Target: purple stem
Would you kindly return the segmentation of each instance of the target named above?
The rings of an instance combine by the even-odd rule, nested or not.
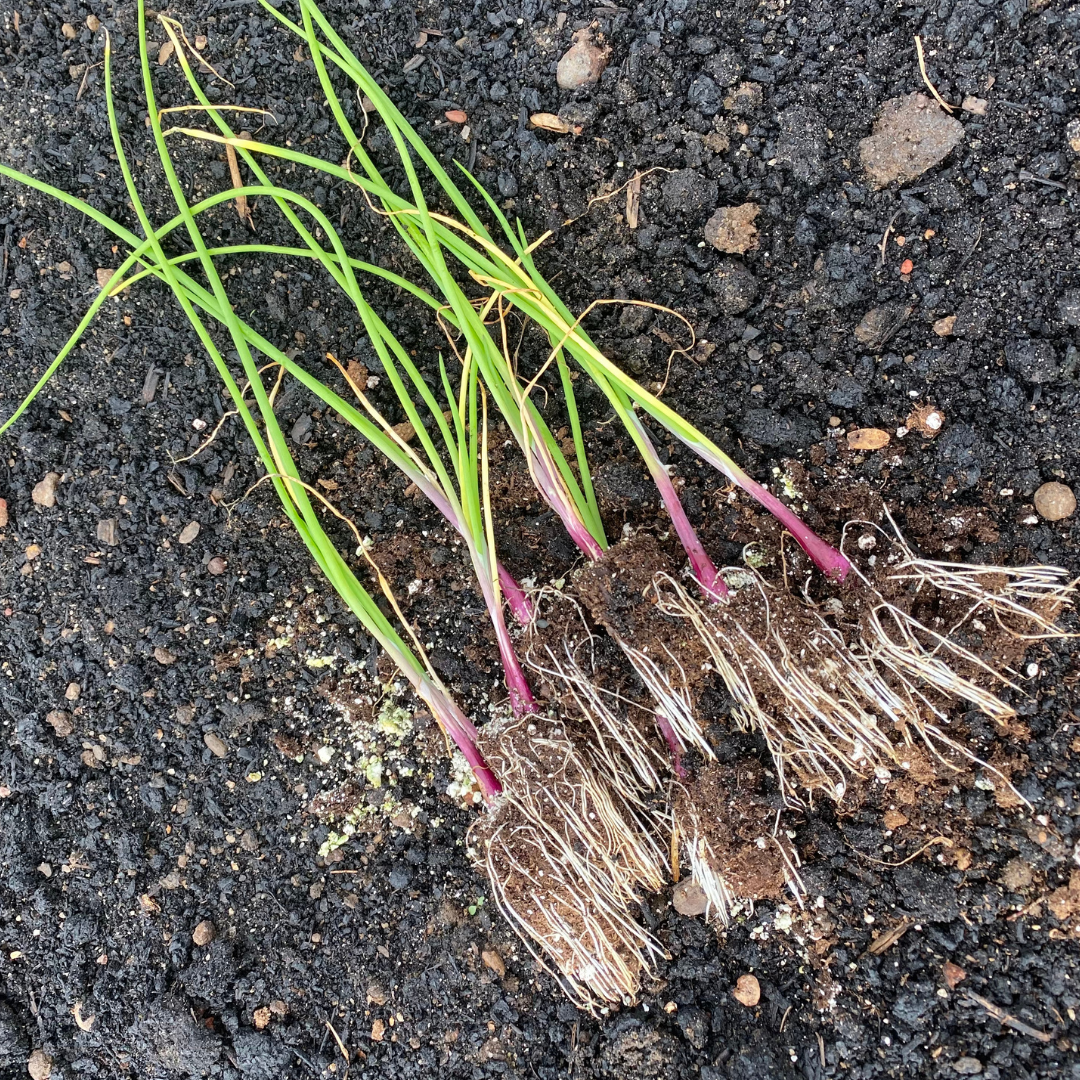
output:
[[[560,476],[553,476],[546,459],[534,450],[532,454],[533,466],[538,488],[543,499],[559,516],[571,538],[590,561],[595,561],[603,555],[603,550],[581,519],[567,492]]]
[[[681,763],[683,748],[670,721],[662,712],[658,711],[653,714],[657,725],[670,751],[673,770],[680,779],[685,779],[689,774]]]
[[[478,782],[485,800],[490,801],[503,790],[501,783],[486,763],[476,744],[478,734],[474,725],[462,712],[441,686],[426,678],[417,688],[421,697],[426,701],[435,716],[466,759]]]
[[[532,604],[512,575],[499,563],[498,570],[502,590],[517,621],[522,625],[529,625],[532,618]],[[469,538],[464,527],[439,487],[433,484],[420,472],[407,474],[413,482],[463,538],[468,544]]]
[[[700,541],[686,514],[667,469],[661,461],[648,434],[634,416],[640,441],[639,445],[650,473],[659,491],[677,534],[687,554],[694,576],[707,596],[714,601],[721,601],[728,596],[729,590]]]
[[[520,585],[508,571],[499,562],[498,569],[500,585],[511,611],[518,623],[524,626],[530,625],[533,614],[533,607],[532,603]]]
[[[852,566],[843,554],[816,535],[796,514],[725,456],[719,456],[705,447],[683,438],[676,432],[672,432],[696,454],[711,464],[745,491],[776,518],[788,530],[811,559],[816,567],[830,579],[843,582]]]
[[[512,710],[517,717],[537,712],[536,702],[520,664],[506,625],[501,604],[497,602],[489,572],[482,559],[473,558],[474,567],[496,636]]]
[[[843,554],[820,538],[790,509],[762,486],[743,474],[743,481],[736,481],[789,531],[817,567],[831,580],[843,582],[851,568],[851,564]]]

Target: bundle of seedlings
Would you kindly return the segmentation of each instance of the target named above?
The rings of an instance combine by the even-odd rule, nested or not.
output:
[[[278,255],[292,251],[268,245],[240,245],[230,249],[209,249],[196,222],[196,215],[224,200],[218,198],[190,206],[177,180],[156,111],[143,30],[141,44],[144,84],[162,166],[179,210],[178,217],[156,232],[142,206],[120,137],[112,100],[110,46],[106,44],[107,101],[117,157],[145,238],[137,236],[80,201],[6,168],[3,173],[53,195],[104,225],[133,248],[49,370],[49,376],[72,349],[104,298],[148,273],[168,283],[224,381],[286,511],[334,588],[393,660],[467,760],[487,809],[477,827],[478,859],[509,921],[557,972],[570,995],[585,1008],[596,1008],[633,999],[663,949],[629,914],[643,891],[662,887],[664,856],[629,805],[615,794],[582,749],[589,743],[582,731],[572,736],[554,711],[541,715],[519,664],[502,615],[500,581],[510,582],[515,610],[523,620],[531,613],[528,601],[509,575],[499,571],[491,525],[486,396],[468,352],[463,356],[457,391],[442,368],[447,408],[444,415],[408,355],[355,288],[354,266],[338,242],[333,256],[323,250],[293,212],[293,220],[309,250],[352,295],[387,374],[428,458],[422,461],[343,369],[342,373],[365,411],[360,412],[235,315],[214,258],[251,250]],[[268,392],[255,354],[261,353],[282,376],[288,371],[343,416],[428,496],[464,539],[494,626],[508,684],[513,717],[498,715],[481,738],[441,684],[353,522],[301,479],[273,411],[276,388]],[[352,528],[358,548],[413,642],[412,650],[386,620],[314,513],[320,503]],[[239,190],[303,209],[333,242],[337,235],[318,209],[297,195],[267,183]],[[242,390],[200,315],[199,310],[226,329],[248,381]],[[161,241],[178,225],[184,226],[196,251],[169,258]],[[207,290],[181,268],[195,258],[212,288]],[[423,422],[422,411],[442,442],[448,467]],[[14,421],[45,383],[43,379],[4,427]],[[406,387],[403,373],[422,402],[418,409]],[[253,413],[245,397],[250,389],[258,409]],[[175,42],[179,27],[163,19]],[[140,274],[124,277],[138,263],[145,268]]]
[[[576,319],[537,270],[523,230],[510,225],[493,199],[476,184],[511,250],[501,248],[427,147],[310,0],[300,0],[302,26],[268,10],[307,42],[330,107],[350,150],[343,167],[293,150],[224,135],[215,137],[231,146],[300,163],[362,188],[387,213],[442,293],[490,386],[526,455],[539,491],[560,517],[599,575],[613,580],[630,569],[640,587],[628,603],[640,606],[639,621],[663,628],[654,635],[621,632],[609,608],[614,589],[589,589],[591,614],[613,634],[653,697],[658,724],[676,757],[690,747],[711,758],[698,707],[702,680],[718,676],[736,702],[735,719],[765,736],[789,803],[799,803],[805,791],[842,798],[851,782],[903,764],[905,749],[919,741],[943,769],[954,769],[965,748],[944,729],[955,706],[967,701],[999,721],[1012,711],[993,691],[1008,682],[1008,657],[989,642],[960,643],[959,636],[1006,609],[1013,620],[1008,635],[1062,635],[1054,619],[1073,593],[1062,571],[1040,567],[956,574],[916,560],[896,534],[897,553],[891,560],[863,559],[853,582],[840,589],[853,566],[848,554],[817,536],[778,498],[746,475],[720,448],[606,357],[580,325],[586,313]],[[787,576],[775,583],[740,568],[720,575],[699,542],[638,412],[642,412],[732,481],[776,518],[823,576],[820,600],[792,594]],[[683,586],[678,571],[632,548],[608,551],[588,477],[581,432],[564,354],[568,354],[603,393],[641,453],[683,546],[700,596]],[[515,308],[544,331],[552,348],[547,361],[522,388],[508,348],[496,349],[458,284],[449,275],[443,252],[457,261],[487,293],[474,303],[485,312]],[[567,496],[550,464],[550,435],[538,431],[530,396],[545,368],[559,365],[583,483]],[[390,134],[409,182],[411,200],[390,191],[349,120],[325,66],[326,59],[343,72],[372,105]],[[429,209],[414,165],[414,151],[461,217]],[[906,580],[914,599],[893,596]],[[955,602],[966,602],[966,613],[950,620]],[[933,611],[926,621],[915,610]]]

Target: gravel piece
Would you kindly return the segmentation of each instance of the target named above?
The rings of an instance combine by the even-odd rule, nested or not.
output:
[[[753,974],[747,974],[739,977],[736,986],[732,992],[737,1001],[748,1007],[754,1007],[760,1002],[761,991],[758,979]]]
[[[886,101],[874,125],[872,134],[859,142],[860,158],[868,177],[875,187],[883,187],[895,182],[905,183],[918,177],[943,160],[961,140],[964,130],[961,124],[942,110],[932,99],[921,93],[914,93]]]
[[[698,883],[691,877],[685,877],[674,888],[672,896],[672,905],[679,914],[689,917],[695,917],[704,914],[708,907],[708,900],[704,891]]]
[[[118,545],[120,540],[118,524],[118,519],[114,518],[99,520],[96,529],[96,536],[98,541],[109,546],[114,546]]]
[[[757,204],[748,202],[739,206],[719,208],[710,218],[706,224],[704,232],[705,240],[719,251],[730,254],[744,254],[758,246],[758,231],[754,222],[761,210]]]
[[[220,759],[225,758],[229,752],[229,748],[226,742],[217,735],[211,732],[206,732],[203,737],[204,743],[214,756]]]
[[[573,90],[598,81],[606,67],[610,49],[596,46],[588,30],[581,30],[574,35],[574,43],[559,61],[557,69],[557,82],[559,87],[565,90]]]
[[[191,521],[181,531],[178,538],[178,542],[182,545],[186,545],[190,544],[198,537],[201,527],[199,521]]]
[[[199,947],[204,947],[210,944],[214,940],[215,934],[215,927],[211,920],[206,919],[201,921],[195,928],[192,933],[192,940],[195,945]]]
[[[45,477],[34,486],[31,495],[34,504],[45,508],[53,508],[56,504],[56,488],[61,478],[57,472],[48,472]]]
[[[1034,494],[1034,503],[1036,510],[1043,519],[1050,521],[1058,521],[1068,518],[1075,512],[1077,503],[1076,498],[1071,488],[1064,484],[1057,482],[1048,482],[1039,487]]]
[[[53,729],[58,738],[66,738],[72,734],[73,726],[71,715],[65,711],[59,710],[53,710],[46,715],[46,721]]]

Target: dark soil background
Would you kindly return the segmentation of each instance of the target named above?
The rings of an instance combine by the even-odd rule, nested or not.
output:
[[[1067,647],[1039,649],[1011,744],[971,726],[982,752],[1005,754],[1035,812],[1003,807],[970,777],[943,792],[944,806],[887,834],[890,790],[860,811],[789,815],[809,891],[807,913],[764,904],[720,935],[654,896],[641,911],[672,956],[640,1005],[596,1020],[574,1010],[491,908],[464,851],[470,816],[444,794],[450,777],[435,739],[381,748],[388,777],[376,791],[362,777],[382,669],[377,652],[313,571],[266,487],[243,499],[256,474],[242,432],[230,419],[207,451],[181,465],[223,414],[215,373],[169,294],[145,282],[113,302],[0,450],[0,491],[9,517],[0,539],[0,1073],[61,1077],[682,1077],[1080,1077],[1076,923],[1031,903],[1066,885],[1077,864],[1075,671]],[[817,523],[833,536],[842,519],[838,482],[867,481],[925,553],[987,561],[1046,561],[1079,570],[1077,520],[1041,521],[1030,502],[1042,482],[1079,480],[1080,168],[1065,127],[1077,114],[1080,8],[1051,0],[724,4],[661,0],[617,6],[479,1],[474,6],[328,0],[324,9],[441,156],[467,162],[534,235],[554,229],[537,260],[577,310],[598,296],[646,299],[679,309],[699,334],[694,358],[675,357],[664,396],[764,481],[790,456],[802,461]],[[161,222],[173,214],[145,125],[133,4],[0,3],[0,159],[83,197],[135,227],[108,134],[95,17],[113,33],[119,117],[150,212]],[[344,428],[288,383],[278,410],[311,476],[337,483],[334,498],[362,521],[447,680],[480,718],[498,687],[497,657],[463,561],[438,520]],[[0,182],[0,415],[7,416],[66,339],[97,290],[95,270],[119,263],[110,239],[71,210]],[[213,97],[274,110],[262,137],[343,159],[309,59],[251,0],[226,0],[171,8],[234,89],[206,74]],[[307,264],[236,262],[228,285],[242,314],[332,380],[323,351],[373,364],[354,316]],[[959,113],[965,137],[948,159],[901,190],[870,190],[857,151],[884,101],[922,88],[912,36],[923,35],[931,77],[946,100],[985,99],[986,114]],[[541,582],[570,569],[575,553],[521,483],[523,467],[507,449],[499,505],[507,563]],[[639,465],[596,398],[581,396],[609,528],[655,522],[656,506]],[[662,382],[675,323],[635,308],[604,308],[589,327],[643,381]],[[355,254],[412,272],[405,254],[355,192],[296,173],[287,178],[339,220]],[[715,476],[672,451],[689,507],[718,562],[739,558],[738,519]],[[702,228],[717,205],[758,204],[760,243],[722,283]],[[881,453],[851,455],[828,426],[897,429],[915,404],[935,404],[946,418],[936,441],[910,434]],[[600,83],[569,94],[556,89],[555,66],[576,30],[591,25],[613,51]],[[370,295],[429,372],[441,339],[425,315],[385,288]],[[229,185],[226,164],[211,150],[176,143],[183,180],[202,194]],[[326,859],[327,805],[343,798],[372,805],[359,835]],[[188,102],[175,61],[155,70],[162,106]],[[620,184],[657,165],[642,181],[640,226],[627,228]],[[885,308],[891,337],[862,344],[853,331],[871,308]],[[583,128],[578,137],[529,130],[527,116],[543,109]],[[250,236],[226,206],[205,227],[223,244]],[[289,239],[270,206],[254,207],[259,239]],[[730,990],[749,971],[762,983],[760,1006],[739,1005]],[[51,471],[60,475],[54,508],[35,506],[30,491]],[[1049,1038],[1004,1028],[968,990]],[[878,956],[867,947],[907,919],[908,932]],[[468,112],[469,140],[442,116],[452,107]],[[934,321],[956,315],[952,336],[936,336]],[[937,834],[951,838],[894,869]],[[209,944],[192,941],[204,919],[215,927]],[[750,307],[728,317],[732,287]],[[376,128],[368,141],[390,163]]]

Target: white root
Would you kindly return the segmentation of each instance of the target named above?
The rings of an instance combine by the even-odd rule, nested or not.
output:
[[[851,776],[885,775],[903,761],[905,748],[918,739],[943,768],[955,770],[958,756],[996,772],[946,732],[950,707],[963,702],[1001,724],[1016,713],[991,687],[1020,688],[1010,676],[953,639],[956,632],[982,615],[1022,642],[1069,636],[1054,620],[1073,601],[1076,585],[1063,570],[1042,566],[1006,568],[937,562],[915,558],[897,529],[887,577],[966,601],[966,614],[944,633],[927,627],[894,604],[855,566],[862,596],[870,599],[857,624],[829,621],[838,609],[804,608],[811,621],[788,626],[770,610],[769,585],[758,575],[739,568],[729,576],[753,583],[757,597],[744,588],[737,604],[704,606],[670,575],[658,573],[654,584],[660,612],[689,622],[709,651],[710,661],[736,702],[736,721],[763,734],[775,761],[785,799],[795,805],[802,801],[797,789],[822,790],[839,801]],[[653,683],[676,683],[664,689],[665,699],[686,703],[687,689],[674,668],[652,673]],[[756,638],[738,616],[750,603],[767,632]]]
[[[493,745],[486,756],[505,785],[503,803],[475,826],[482,837],[484,867],[499,907],[524,938],[539,962],[557,973],[569,995],[590,1011],[634,999],[664,951],[657,941],[630,916],[642,890],[654,891],[664,886],[663,854],[652,836],[635,817],[619,806],[619,799],[576,748],[560,722],[534,716],[515,721],[496,733],[484,732]]]

